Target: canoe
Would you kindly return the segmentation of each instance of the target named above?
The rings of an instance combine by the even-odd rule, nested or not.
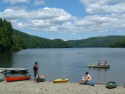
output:
[[[4,72],[6,74],[27,74],[28,72],[28,70],[23,68],[18,69],[20,68],[7,68],[9,69],[5,69]]]
[[[90,68],[98,68],[109,69],[110,67],[110,65],[100,65],[92,64],[87,66]]]
[[[5,77],[5,80],[8,82],[18,81],[27,80],[31,79],[31,76],[9,76]]]
[[[54,79],[53,83],[66,83],[70,80],[67,78],[59,78],[55,80]]]
[[[30,77],[28,70],[23,68],[9,68],[4,71],[5,79],[8,83],[9,82],[18,81],[27,80],[31,79],[31,75]]]

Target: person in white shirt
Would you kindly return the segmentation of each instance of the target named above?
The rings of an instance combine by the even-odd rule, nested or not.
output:
[[[82,84],[86,84],[90,81],[92,80],[92,76],[87,72],[84,73],[86,74],[82,77],[82,81],[81,79],[79,83]]]

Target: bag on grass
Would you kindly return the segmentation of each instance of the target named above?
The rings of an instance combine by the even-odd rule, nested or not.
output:
[[[113,81],[108,82],[106,84],[106,88],[110,89],[117,88],[117,83]]]
[[[38,76],[36,80],[38,82],[45,82],[46,81],[44,75],[39,75],[38,73]]]

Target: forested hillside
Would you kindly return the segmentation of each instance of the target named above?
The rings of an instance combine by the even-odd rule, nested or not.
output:
[[[121,48],[125,47],[125,36],[106,36],[104,37],[96,37],[80,40],[74,40],[68,41],[71,46],[72,44],[72,47],[111,47],[113,48],[116,47],[114,48],[119,47],[123,47]]]
[[[31,48],[65,48],[70,47],[68,43],[60,39],[50,40],[51,39],[42,38],[35,36],[24,33],[19,31],[12,28],[11,23],[3,19],[0,19],[0,51],[5,51],[3,50],[7,51],[5,50],[17,51],[22,49]]]
[[[28,33],[24,33],[14,29],[13,28],[10,22],[7,21],[3,19],[0,19],[0,51],[18,51],[22,49],[33,48],[66,48],[75,47],[73,48],[78,47],[125,47],[125,36],[110,36],[100,37],[96,37],[80,40],[74,40],[66,41],[59,39],[52,40],[48,39],[35,36],[27,34]]]
[[[13,42],[12,37],[13,33],[13,29],[10,22],[7,21],[3,19],[0,19],[0,51],[6,50],[10,50],[12,48]]]
[[[14,50],[18,50],[30,48],[66,48],[70,47],[68,43],[62,40],[58,39],[52,40],[44,38],[42,38],[35,36],[29,35],[25,33],[15,30],[13,32],[13,41],[14,43],[13,48]]]

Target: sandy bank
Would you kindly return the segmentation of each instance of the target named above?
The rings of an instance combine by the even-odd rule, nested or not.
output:
[[[0,83],[0,94],[125,94],[125,88],[121,87],[119,87],[115,89],[110,89],[112,90],[107,89],[102,85],[97,85],[93,87],[92,86],[80,85],[76,83],[69,83],[59,84],[55,84],[48,82],[41,83],[37,83],[33,81],[21,81],[19,82],[13,82],[9,83],[3,82]]]

